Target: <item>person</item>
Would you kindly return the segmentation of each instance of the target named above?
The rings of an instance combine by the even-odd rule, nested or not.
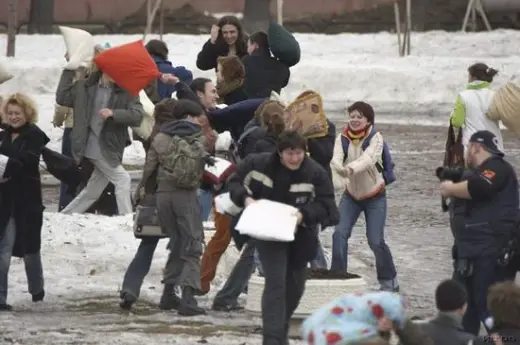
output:
[[[150,269],[155,251],[160,238],[156,237],[147,237],[140,240],[139,246],[133,259],[127,269],[125,273],[120,294],[120,306],[122,309],[129,310],[139,297],[142,284]],[[153,143],[153,140],[163,126],[179,118],[178,111],[180,110],[177,100],[171,98],[169,99],[164,99],[155,106],[154,113],[155,123],[150,137],[148,141]],[[141,194],[152,196],[156,195],[157,185],[157,178],[156,174],[151,174],[150,176],[146,176],[147,180],[141,179],[136,189],[134,196],[134,203],[138,205],[141,198]],[[169,301],[169,296],[163,296],[159,304],[160,309],[167,310],[170,308]],[[146,154],[148,156],[149,147]]]
[[[251,35],[248,40],[247,50],[248,54],[242,58],[245,69],[245,91],[250,98],[269,98],[272,91],[280,94],[282,89],[287,86],[290,78],[290,71],[289,67],[277,59],[271,56],[267,33],[259,31]]]
[[[486,298],[489,287],[496,282],[514,279],[514,272],[508,267],[499,263],[502,251],[511,238],[516,224],[519,210],[518,180],[514,169],[504,158],[504,153],[498,148],[499,140],[491,131],[476,131],[470,138],[465,160],[469,169],[462,176],[462,182],[444,181],[440,183],[440,194],[451,199],[451,229],[455,239],[454,256],[454,269],[453,278],[462,283],[468,292],[468,307],[463,319],[464,330],[475,335],[479,335],[480,325],[489,315],[486,305]]]
[[[462,318],[467,308],[467,293],[464,287],[458,282],[452,279],[448,279],[441,282],[437,287],[435,293],[435,301],[438,313],[435,318],[422,325],[425,332],[434,342],[435,345],[467,345],[469,341],[474,339],[476,336],[464,331],[462,324]]]
[[[362,144],[375,128],[375,115],[372,106],[364,102],[355,102],[348,109],[349,121],[343,133],[337,136],[335,144],[331,167],[341,176],[346,187],[339,204],[340,220],[333,234],[333,241],[331,270],[347,271],[348,255],[348,242],[355,224],[360,214],[364,212],[366,223],[366,231],[368,244],[375,257],[377,276],[381,290],[395,291],[399,290],[396,270],[391,252],[384,238],[384,231],[387,214],[387,202],[384,178],[377,168],[381,163],[384,141],[383,137],[380,132],[373,135],[366,150],[362,150]],[[343,140],[349,140],[348,153],[344,149]]]
[[[498,339],[502,341],[502,345],[510,345],[517,344],[520,338],[520,288],[513,282],[504,282],[491,285],[487,298],[487,304],[491,317],[490,321],[492,328],[492,336],[479,336],[477,339],[473,340],[471,345],[482,345],[490,343],[490,338]]]
[[[295,207],[299,210],[296,214],[299,223],[293,243],[254,240],[264,272],[265,282],[262,302],[263,345],[278,345],[287,344],[289,321],[297,307],[304,291],[307,272],[307,264],[316,257],[317,243],[316,227],[320,224],[328,224],[331,211],[336,209],[333,187],[324,169],[317,163],[306,156],[306,139],[296,131],[285,131],[278,137],[277,152],[251,155],[239,164],[236,172],[229,181],[230,199],[239,207],[247,207],[257,200],[266,199],[287,204]]]
[[[238,18],[234,16],[224,16],[219,20],[217,25],[213,25],[211,28],[210,38],[203,46],[197,57],[196,64],[197,68],[204,71],[218,68],[217,67],[217,58],[223,56],[236,56],[241,58],[247,54],[247,47],[246,45],[247,39],[242,26]]]
[[[193,73],[184,66],[173,67],[172,63],[168,59],[169,50],[165,42],[157,39],[152,39],[147,43],[145,47],[154,60],[158,68],[161,73],[170,74],[174,75],[181,81],[187,84],[191,83],[193,79]],[[155,104],[163,99],[172,97],[173,92],[175,92],[175,87],[170,83],[165,83],[159,79],[153,82],[146,90],[147,94],[151,101]]]
[[[466,152],[469,139],[474,132],[481,130],[487,130],[493,133],[497,137],[498,143],[498,148],[503,151],[503,141],[498,121],[491,120],[486,114],[493,99],[494,93],[490,86],[494,78],[499,72],[483,63],[477,63],[472,65],[468,69],[468,83],[466,89],[459,93],[450,117],[450,123],[457,129],[462,128],[462,143]]]
[[[197,103],[187,100],[179,100],[175,113],[178,120],[168,123],[162,127],[154,139],[148,153],[143,171],[143,181],[147,181],[152,174],[157,172],[157,184],[156,199],[159,223],[164,233],[170,234],[170,253],[164,271],[164,287],[161,301],[164,309],[177,309],[179,315],[188,316],[200,315],[205,313],[203,309],[199,307],[194,296],[200,288],[200,261],[204,238],[204,232],[200,216],[200,210],[197,192],[204,169],[206,155],[199,118],[204,115],[204,111]],[[182,299],[177,296],[175,290],[176,285],[182,288]]]
[[[66,214],[83,213],[97,200],[110,181],[115,187],[115,195],[119,214],[127,214],[132,213],[132,206],[130,194],[131,184],[130,176],[123,166],[122,161],[124,149],[131,143],[128,131],[128,126],[139,126],[143,118],[144,112],[138,96],[132,96],[113,82],[114,81],[100,70],[91,73],[87,79],[74,81],[74,71],[64,70],[61,76],[56,93],[56,103],[73,109],[74,123],[72,134],[72,154],[78,166],[84,158],[88,158],[95,168],[86,186],[61,212]],[[90,106],[85,108],[85,103]]]
[[[231,105],[242,101],[248,99],[248,97],[244,87],[245,71],[242,61],[237,56],[228,56],[226,57],[219,57],[217,60],[217,83],[216,88],[219,98],[221,104]]]
[[[17,93],[7,97],[4,107],[4,117],[7,126],[4,131],[0,132],[0,305],[0,311],[12,311],[12,306],[7,303],[8,291],[8,275],[12,256],[23,258],[28,285],[28,290],[32,297],[32,302],[41,302],[45,296],[43,271],[41,257],[41,236],[44,208],[43,204],[39,166],[41,152],[50,140],[47,136],[36,124],[38,117],[38,113],[33,101],[24,94]]]

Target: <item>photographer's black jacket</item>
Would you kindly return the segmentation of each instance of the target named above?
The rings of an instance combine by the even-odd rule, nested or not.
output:
[[[318,244],[316,227],[320,224],[324,227],[336,225],[339,220],[339,212],[336,206],[333,185],[326,172],[319,164],[307,156],[298,170],[293,171],[283,167],[278,153],[262,153],[248,156],[245,160],[240,163],[235,175],[230,178],[228,185],[231,199],[238,207],[243,207],[246,197],[251,197],[256,200],[265,199],[279,202],[294,206],[299,209],[303,216],[303,222],[306,226],[300,226],[296,233],[295,241],[290,244],[290,258],[294,266],[305,267],[307,263],[315,258]]]
[[[519,188],[516,174],[512,166],[500,157],[493,156],[480,166],[465,173],[463,179],[468,181],[468,189],[472,200],[452,199],[452,219],[451,224],[457,248],[457,255],[458,259],[481,257],[498,257],[502,249],[510,238],[519,213]]]

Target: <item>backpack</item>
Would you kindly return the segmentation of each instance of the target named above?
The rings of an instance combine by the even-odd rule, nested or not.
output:
[[[200,140],[196,139],[187,140],[178,136],[173,136],[171,145],[159,155],[159,163],[164,172],[173,183],[180,189],[195,189],[199,188],[204,170],[205,163],[204,159],[205,155],[204,145]]]
[[[232,160],[233,163],[238,163],[243,159],[245,155],[243,151],[244,149],[244,141],[247,137],[250,134],[259,128],[259,126],[252,126],[242,133],[236,142],[233,142],[230,148],[230,155],[233,157]]]
[[[386,185],[392,184],[396,179],[394,172],[395,165],[392,159],[391,155],[390,150],[386,142],[383,143],[382,159],[382,163],[376,163],[376,168],[382,175]],[[342,135],[341,140],[344,153],[344,157],[343,162],[345,162],[347,158],[349,145],[350,145],[350,140]],[[362,151],[366,150],[369,145],[372,138],[377,132],[374,129],[365,139],[362,144]]]

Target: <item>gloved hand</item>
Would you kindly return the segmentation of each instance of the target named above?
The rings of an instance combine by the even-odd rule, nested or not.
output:
[[[215,165],[216,161],[215,157],[214,157],[210,155],[206,155],[204,158],[204,160],[205,164],[211,167]]]

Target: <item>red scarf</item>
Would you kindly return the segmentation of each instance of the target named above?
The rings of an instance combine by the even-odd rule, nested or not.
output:
[[[359,145],[360,141],[364,138],[369,134],[370,125],[367,125],[366,127],[359,130],[355,130],[350,129],[348,125],[347,125],[344,130],[342,134],[343,135],[350,140],[352,144],[357,145]]]

